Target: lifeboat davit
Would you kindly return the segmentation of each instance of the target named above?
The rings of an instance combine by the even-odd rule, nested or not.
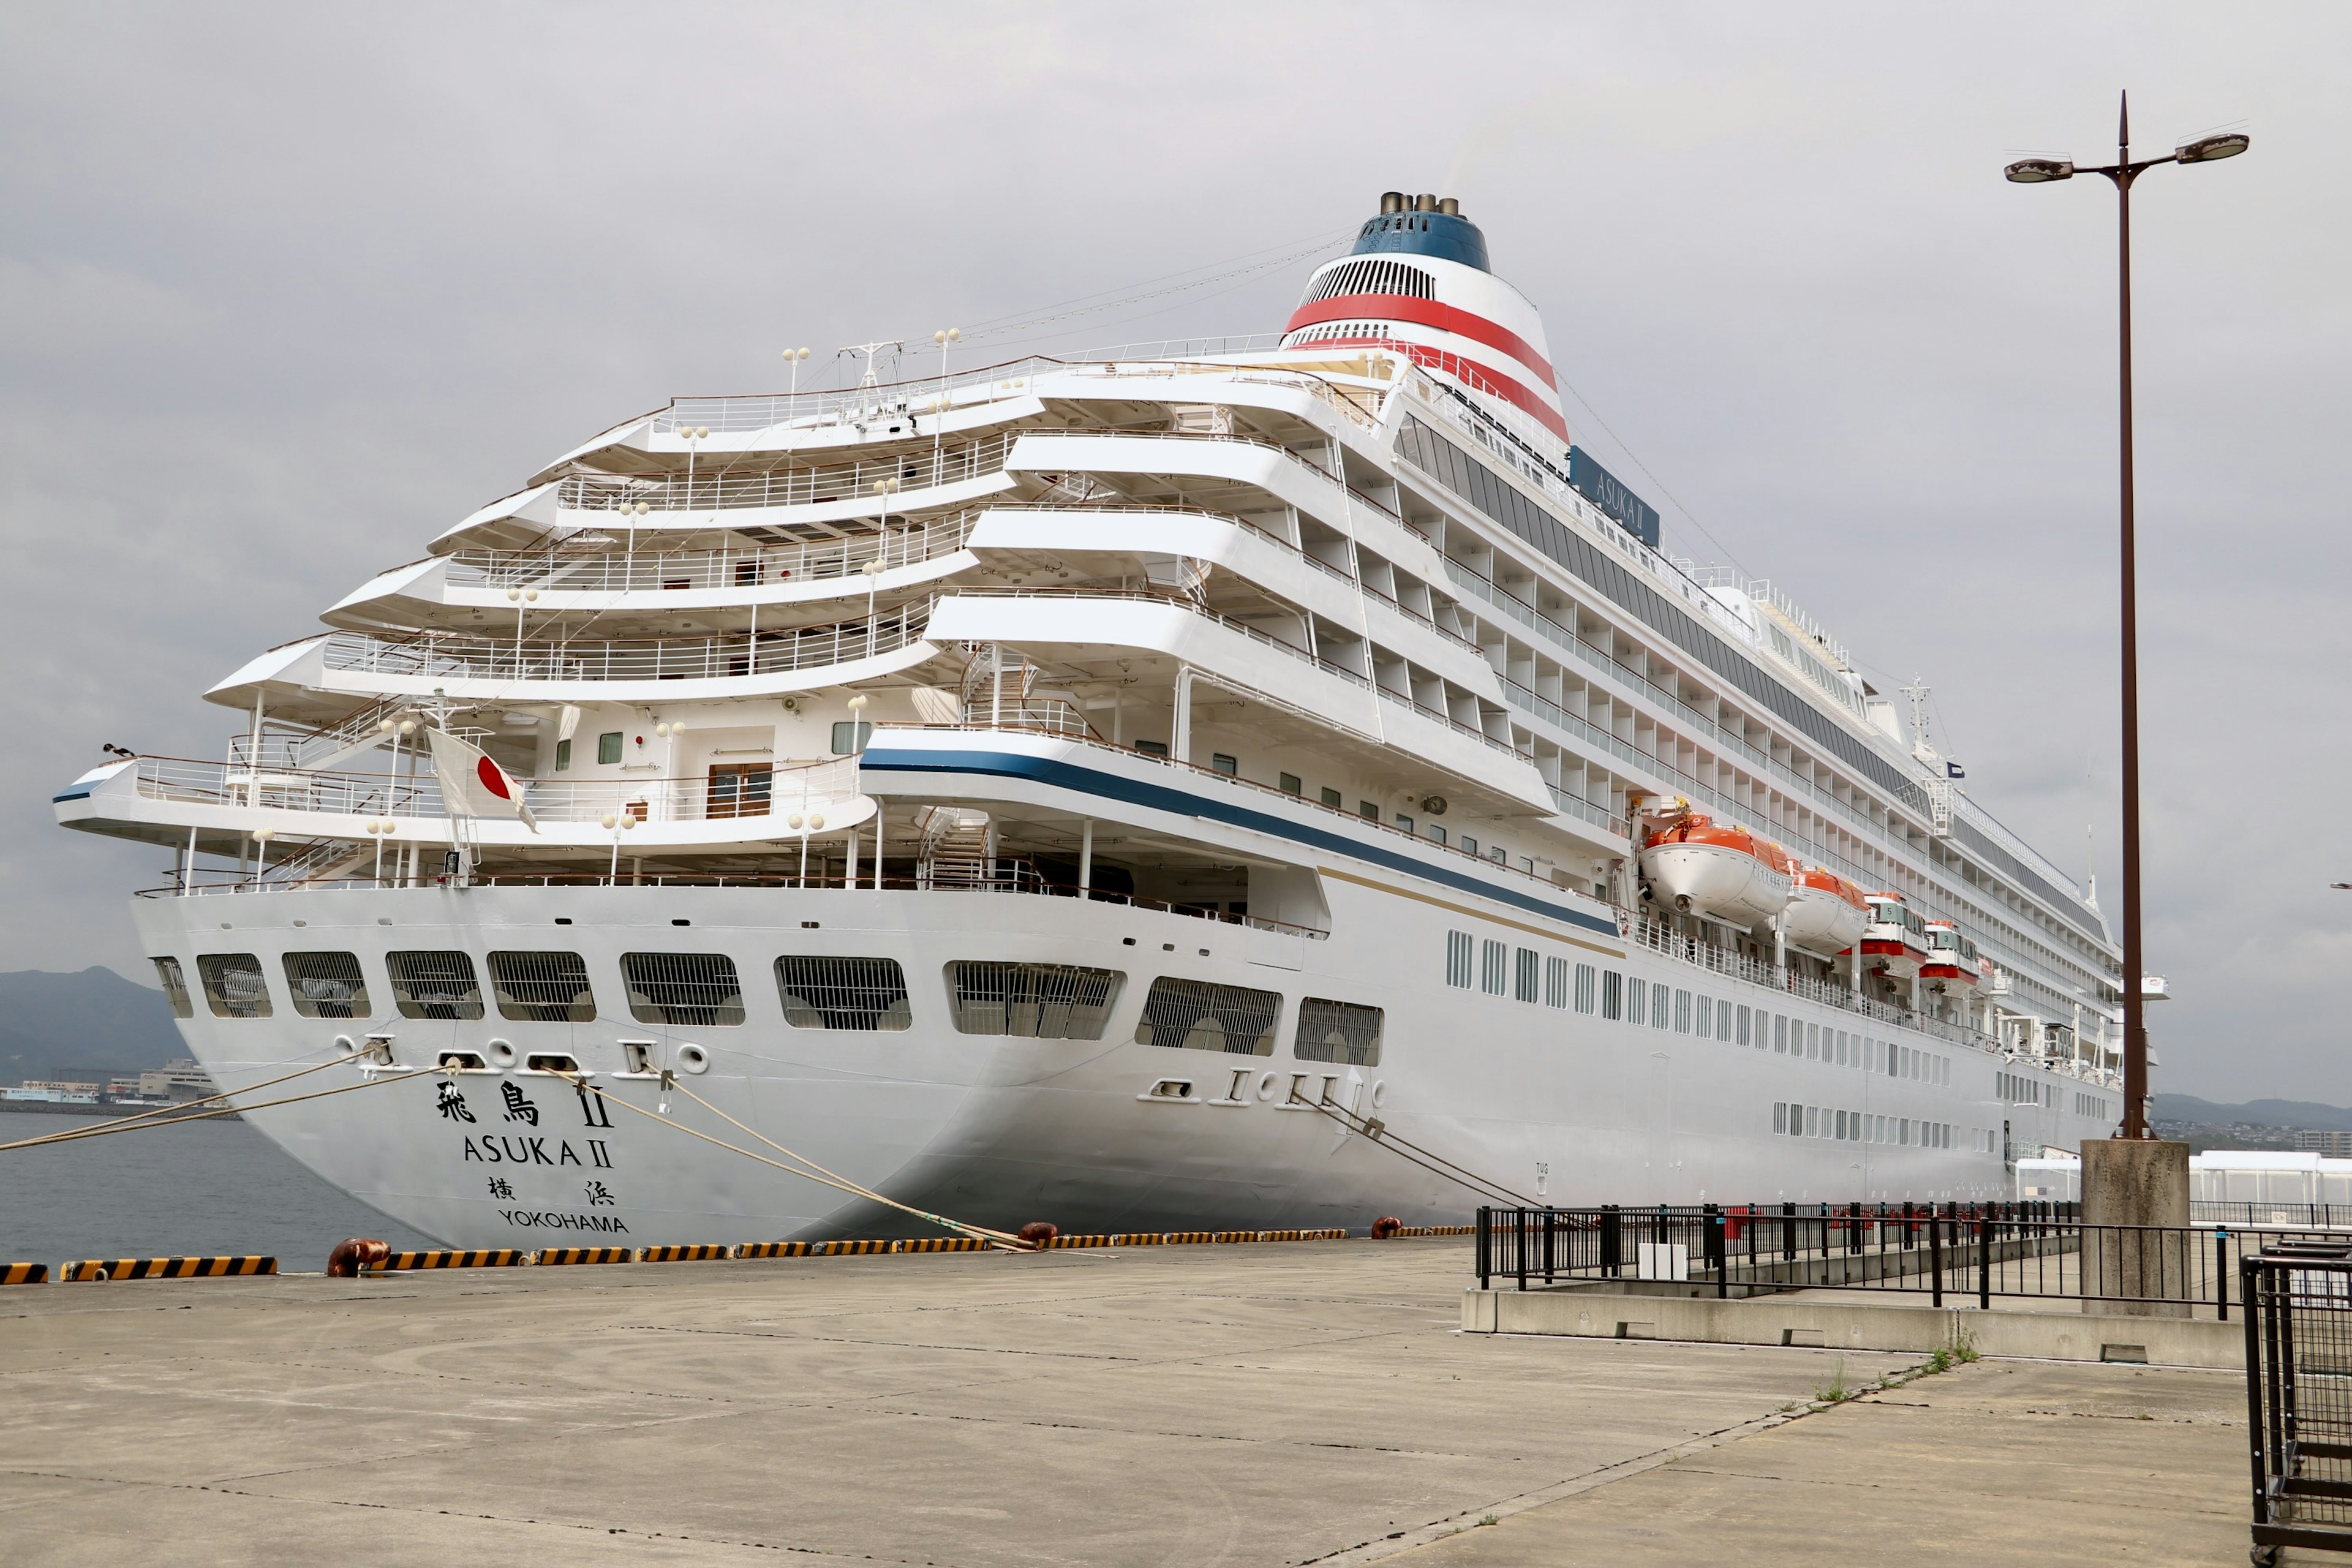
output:
[[[1842,954],[1854,943],[1870,923],[1870,910],[1862,891],[1847,879],[1825,868],[1814,867],[1802,869],[1795,878],[1791,897],[1783,919],[1787,942],[1792,946],[1827,955]]]
[[[1700,914],[1745,928],[1769,921],[1782,912],[1790,897],[1795,865],[1781,849],[1739,827],[1714,824],[1708,816],[1685,809],[1657,820],[1647,833],[1639,862],[1656,900],[1677,912]]]
[[[1907,982],[1918,976],[1927,959],[1927,942],[1923,920],[1907,907],[1899,895],[1889,892],[1874,892],[1864,896],[1868,908],[1867,922],[1857,945],[1861,972],[1894,981]]]
[[[1948,994],[1973,994],[1982,983],[1980,969],[1981,960],[1973,942],[1949,921],[1927,921],[1926,926],[1928,952],[1918,972],[1922,979],[1937,984]]]

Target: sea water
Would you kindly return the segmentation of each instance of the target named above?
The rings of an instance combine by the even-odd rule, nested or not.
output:
[[[335,1243],[348,1237],[379,1237],[397,1248],[427,1247],[436,1244],[324,1183],[246,1122],[222,1118],[0,1152],[0,1262],[204,1254],[268,1254],[286,1271],[321,1270]],[[54,1115],[0,1114],[0,1143],[91,1125],[96,1120]]]

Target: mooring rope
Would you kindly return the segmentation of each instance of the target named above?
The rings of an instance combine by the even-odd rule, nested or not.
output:
[[[779,1170],[900,1211],[942,1227],[1009,1250],[1037,1250],[1019,1237],[914,1208],[836,1174],[751,1129],[672,1080],[667,1087],[710,1110],[760,1142],[798,1162],[801,1168],[787,1165],[691,1128],[667,1116],[605,1091],[582,1076],[557,1074],[581,1090],[647,1117],[697,1139]]]
[[[308,1101],[374,1087],[383,1083],[429,1076],[435,1069],[411,1069],[366,1078],[358,1082],[274,1100],[225,1106],[194,1114],[181,1114],[160,1120],[128,1120],[0,1145],[0,1152],[119,1133],[148,1130]],[[243,1089],[205,1098],[225,1099],[226,1093],[251,1091]]]
[[[154,1108],[93,1126],[0,1144],[0,1152],[131,1129],[135,1123],[161,1117],[176,1120],[198,1120],[182,1113],[193,1108],[226,1099],[232,1093],[251,1093],[369,1054],[370,1047],[357,1047],[344,1055],[234,1090],[225,1090],[194,1100]]]
[[[1539,1207],[1538,1203],[1408,1141],[1382,1125],[1375,1129],[1369,1119],[1339,1106],[1318,1101],[1313,1108],[1375,1144],[1420,1167],[1484,1196],[1496,1198],[1514,1207]]]

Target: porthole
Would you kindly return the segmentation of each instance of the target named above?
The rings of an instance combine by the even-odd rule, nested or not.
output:
[[[489,1059],[500,1068],[511,1068],[516,1060],[516,1049],[510,1042],[495,1038],[488,1042],[487,1048]]]
[[[698,1075],[707,1072],[710,1064],[708,1050],[698,1045],[690,1043],[679,1046],[676,1053],[679,1068],[687,1073]]]
[[[1257,1099],[1262,1101],[1271,1100],[1277,1092],[1280,1082],[1279,1075],[1273,1072],[1266,1072],[1261,1075],[1256,1087]]]
[[[1373,1083],[1371,1093],[1371,1104],[1375,1110],[1384,1109],[1388,1097],[1388,1086],[1384,1079]]]

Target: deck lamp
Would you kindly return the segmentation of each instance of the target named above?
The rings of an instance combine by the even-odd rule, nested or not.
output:
[[[2077,172],[2107,177],[2118,192],[2119,328],[2121,743],[2122,752],[2124,1103],[2117,1138],[2148,1138],[2147,1117],[2148,1094],[2140,887],[2139,775],[2131,310],[2130,190],[2139,174],[2161,163],[2207,163],[2246,153],[2251,138],[2242,132],[2216,133],[2179,145],[2168,156],[2135,161],[2129,155],[2127,94],[2120,102],[2116,163],[2079,169],[2071,160],[2025,159],[2007,165],[2004,175],[2011,183],[2036,184],[2071,179]]]

